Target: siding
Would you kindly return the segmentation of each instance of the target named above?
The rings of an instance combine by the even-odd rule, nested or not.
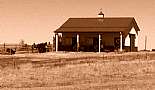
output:
[[[102,40],[105,46],[114,46],[114,38],[118,38],[117,37],[119,38],[120,37],[119,33],[104,33],[102,37]]]
[[[130,39],[129,34],[135,34],[136,39],[135,40],[135,47],[138,47],[138,36],[135,30],[135,28],[132,28],[131,30],[125,39],[125,46],[130,46]]]

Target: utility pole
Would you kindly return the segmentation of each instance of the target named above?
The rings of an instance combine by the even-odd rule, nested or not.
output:
[[[145,52],[147,48],[147,36],[145,36]]]
[[[5,51],[5,41],[4,43],[4,53]]]
[[[5,54],[5,41],[4,43],[2,53],[3,54]]]

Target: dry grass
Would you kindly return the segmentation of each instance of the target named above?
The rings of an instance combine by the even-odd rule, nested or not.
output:
[[[147,90],[151,90],[155,89],[155,53],[135,53],[115,54],[111,53],[107,54],[103,53],[100,54],[96,53],[58,53],[60,54],[52,53],[53,54],[47,53],[49,54],[23,55],[17,55],[13,56],[15,62],[13,62],[12,56],[1,56],[0,59],[0,85],[1,89],[5,89],[6,90],[12,88],[10,89],[28,90],[26,89],[35,90],[71,90],[104,90],[102,89],[111,90]]]

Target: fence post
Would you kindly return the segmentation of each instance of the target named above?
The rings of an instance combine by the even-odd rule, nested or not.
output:
[[[13,66],[14,70],[16,67],[16,63],[13,56],[12,55]]]

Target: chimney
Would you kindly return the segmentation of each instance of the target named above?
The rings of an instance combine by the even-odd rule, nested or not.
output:
[[[98,13],[98,18],[104,18],[104,15],[102,11],[100,11],[99,15]]]

